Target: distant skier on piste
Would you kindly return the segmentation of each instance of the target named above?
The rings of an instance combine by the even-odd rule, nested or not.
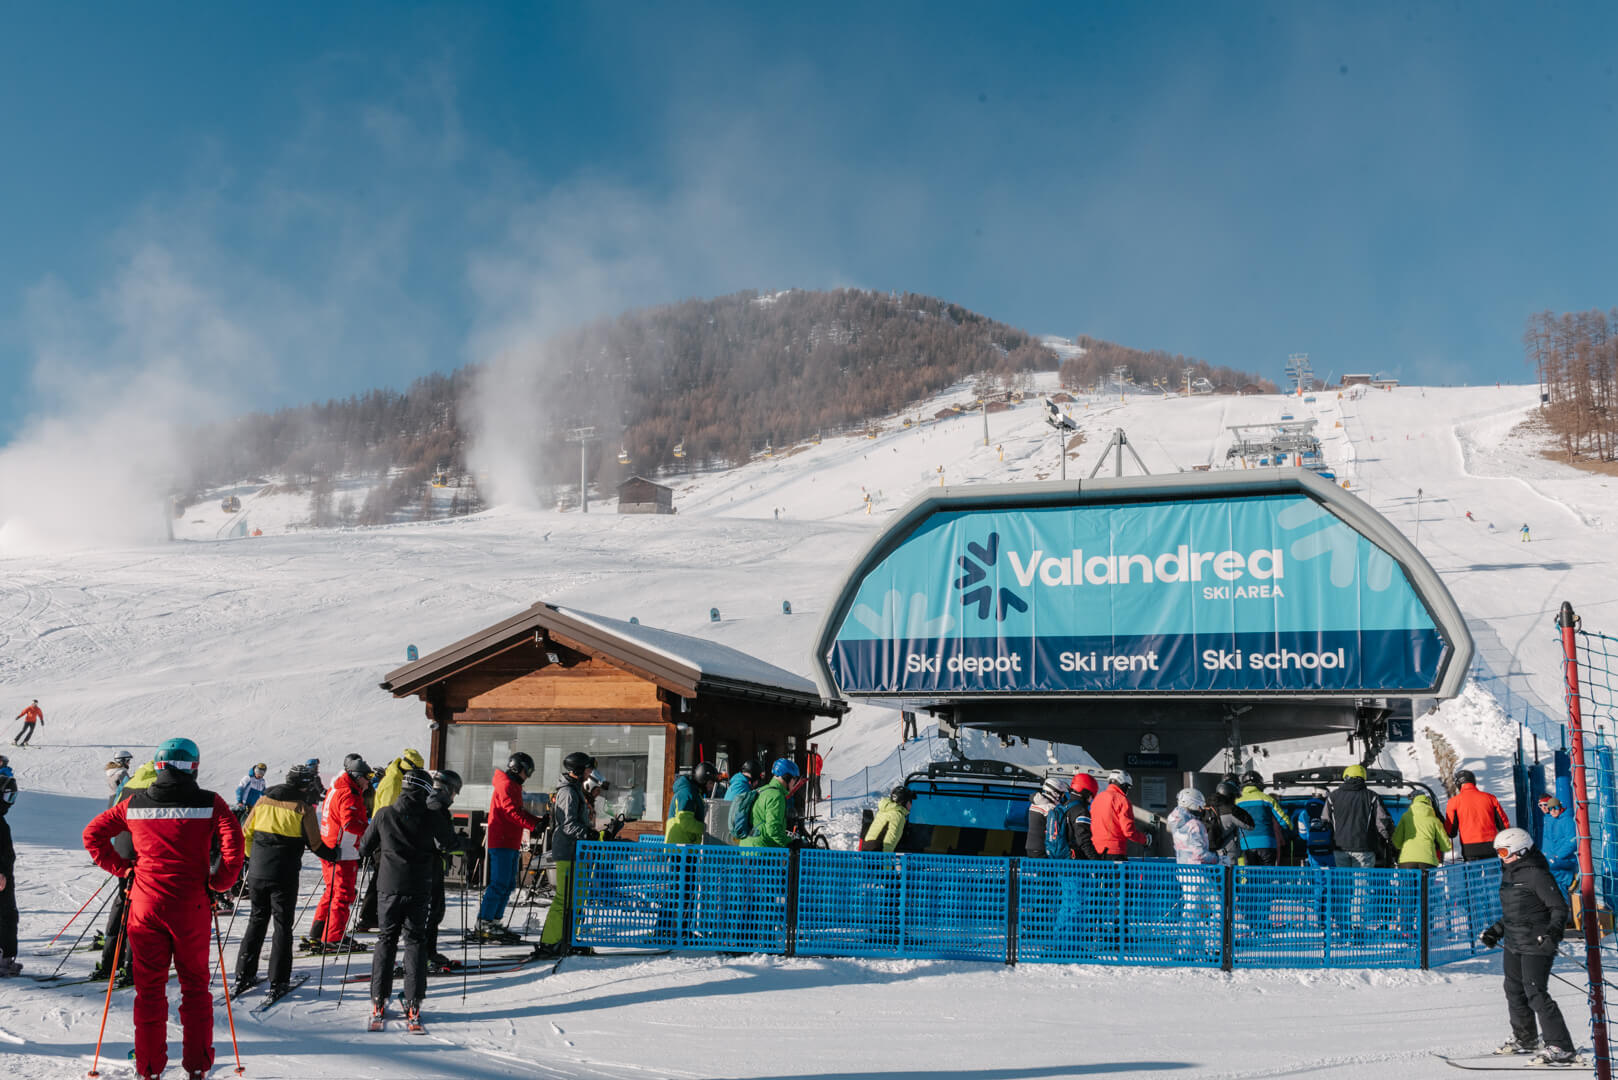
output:
[[[445,854],[460,847],[449,820],[428,802],[436,797],[430,774],[418,768],[402,773],[398,796],[374,816],[359,844],[360,858],[377,857],[379,936],[372,955],[371,984],[372,1020],[380,1021],[392,992],[395,954],[402,935],[404,982],[402,995],[406,1019],[413,1024],[419,1021],[419,1008],[425,993],[429,941],[428,928],[431,911],[435,870]]]
[[[212,915],[208,891],[225,892],[235,884],[243,858],[242,834],[234,813],[222,797],[197,785],[198,749],[190,739],[174,738],[162,743],[155,757],[158,773],[151,786],[99,814],[84,830],[83,845],[100,868],[121,876],[133,872],[124,936],[135,965],[135,1071],[142,1080],[160,1077],[167,1064],[167,976],[172,962],[181,990],[179,1014],[183,1030],[183,1065],[189,1080],[202,1080],[213,1066],[213,1002],[209,992]],[[136,853],[133,862],[115,852],[111,837],[128,830]],[[221,851],[217,868],[210,870],[210,850],[216,838]]]
[[[1520,529],[1520,540],[1523,542],[1530,542],[1530,526],[1525,522]]]
[[[20,746],[26,746],[32,738],[36,725],[43,726],[43,712],[39,705],[38,699],[33,699],[30,705],[24,708],[15,718],[24,721],[21,729],[13,739],[13,745]]]
[[[109,792],[107,804],[109,808],[116,803],[119,791],[130,776],[130,766],[133,755],[125,749],[115,754],[105,767],[105,777]]]
[[[257,762],[243,777],[235,789],[235,809],[239,817],[244,817],[247,812],[252,810],[258,799],[262,797],[266,789],[267,763]]]

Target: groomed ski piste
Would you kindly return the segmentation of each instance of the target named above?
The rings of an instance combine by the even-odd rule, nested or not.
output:
[[[144,758],[162,738],[186,734],[203,747],[202,783],[228,794],[253,761],[268,761],[272,778],[311,755],[332,766],[352,750],[379,764],[428,738],[419,702],[393,700],[376,685],[414,643],[425,653],[542,599],[720,641],[802,674],[816,623],[847,563],[893,510],[927,486],[1054,479],[1058,452],[1035,398],[990,418],[987,448],[980,414],[906,427],[894,416],[877,437],[831,437],[726,471],[675,478],[676,517],[618,516],[609,497],[586,514],[504,508],[430,524],[324,531],[296,529],[307,510],[296,495],[239,493],[262,536],[231,538],[217,500],[189,514],[173,544],[0,558],[0,705],[13,713],[37,696],[47,717],[31,748],[10,752],[22,792],[12,818],[27,973],[49,971],[59,958],[34,955],[103,879],[78,843],[83,825],[106,804],[102,764],[119,748]],[[1498,954],[1430,971],[1192,971],[1188,970],[688,955],[571,957],[560,966],[490,974],[430,981],[424,1038],[405,1034],[401,1020],[369,1035],[364,986],[351,983],[337,1006],[341,957],[260,1019],[235,1011],[246,1077],[306,1080],[419,1077],[885,1077],[1021,1080],[1084,1076],[1399,1078],[1454,1074],[1435,1056],[1484,1054],[1508,1035]],[[1114,428],[1122,428],[1154,473],[1225,462],[1226,425],[1315,416],[1336,476],[1418,541],[1471,621],[1483,667],[1464,695],[1418,721],[1416,743],[1389,748],[1381,761],[1438,786],[1428,729],[1441,734],[1507,803],[1509,758],[1525,708],[1558,715],[1560,666],[1551,613],[1570,598],[1593,629],[1618,627],[1618,589],[1611,571],[1618,482],[1544,459],[1539,440],[1512,432],[1535,409],[1535,388],[1486,386],[1259,397],[1082,396],[1071,408],[1087,439],[1069,460],[1068,477],[1086,475]],[[60,986],[20,979],[0,983],[0,1075],[65,1080],[86,1074],[101,1018],[105,985]],[[895,755],[897,714],[860,706],[821,744],[839,791]],[[132,990],[114,992],[102,1073],[128,1077]],[[1334,740],[1272,750],[1261,769],[1348,763],[1347,747]],[[1581,992],[1553,980],[1553,992],[1586,1049],[1588,1015]],[[217,1077],[233,1071],[225,1012],[216,994]],[[968,395],[964,386],[905,414],[918,419]],[[95,955],[76,953],[67,970],[85,975]],[[299,957],[296,970],[318,972],[320,957]],[[313,856],[305,858],[305,886],[319,876]],[[460,922],[452,894],[446,938]]]

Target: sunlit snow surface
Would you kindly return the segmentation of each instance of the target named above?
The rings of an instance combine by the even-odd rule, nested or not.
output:
[[[304,497],[242,491],[245,518],[265,535],[240,539],[216,502],[193,508],[166,546],[0,559],[0,706],[16,711],[37,696],[47,715],[32,748],[11,753],[24,792],[13,815],[26,964],[101,879],[76,845],[81,825],[104,803],[103,762],[120,747],[141,756],[172,734],[199,740],[205,783],[228,791],[253,761],[268,760],[273,775],[311,755],[332,763],[354,750],[377,762],[428,739],[419,702],[393,700],[375,685],[415,643],[423,654],[541,600],[715,640],[806,676],[812,632],[845,566],[893,510],[927,486],[1055,478],[1056,445],[1033,402],[989,417],[990,446],[979,414],[905,428],[894,417],[877,438],[828,438],[731,471],[675,478],[677,517],[616,516],[609,498],[589,514],[495,510],[473,518],[368,529],[308,532]],[[546,980],[529,973],[474,978],[464,1005],[453,979],[430,985],[430,1037],[361,1033],[365,992],[315,997],[312,983],[263,1021],[237,1017],[250,1077],[958,1076],[966,1080],[1024,1080],[1068,1076],[1434,1076],[1443,1068],[1429,1051],[1476,1052],[1505,1038],[1505,1010],[1493,959],[1432,972],[1212,974],[1138,969],[690,957],[571,959]],[[1552,610],[1570,598],[1592,628],[1618,630],[1618,580],[1610,570],[1618,482],[1544,461],[1533,441],[1507,437],[1536,401],[1533,387],[1484,387],[1287,398],[1100,396],[1071,406],[1088,439],[1069,462],[1069,478],[1085,475],[1116,426],[1156,472],[1224,461],[1228,425],[1316,415],[1337,475],[1409,534],[1418,538],[1472,623],[1491,676],[1417,725],[1417,743],[1388,750],[1383,762],[1434,782],[1430,725],[1504,798],[1516,720],[1529,703],[1555,714],[1561,688]],[[0,1074],[54,1079],[83,1076],[102,1008],[97,990],[0,982]],[[897,715],[862,706],[822,741],[829,777],[842,780],[896,757]],[[1348,760],[1340,740],[1273,749],[1263,770]],[[118,992],[108,1030],[113,1076],[127,1075],[130,992]],[[1574,1031],[1585,1031],[1581,994],[1553,983]],[[969,395],[964,387],[907,413],[917,420]],[[229,1038],[219,1009],[220,1075],[228,1075]],[[88,970],[92,954],[79,953],[68,968]]]

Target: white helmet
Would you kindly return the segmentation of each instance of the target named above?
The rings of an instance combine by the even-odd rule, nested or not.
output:
[[[113,756],[113,760],[127,763],[131,761],[133,755],[128,750],[121,750]]]
[[[1192,811],[1201,811],[1206,805],[1206,799],[1203,793],[1194,788],[1187,788],[1180,790],[1177,796],[1177,805],[1184,809]]]
[[[1114,769],[1109,772],[1107,776],[1108,782],[1115,785],[1126,788],[1132,787],[1133,779],[1131,775],[1127,770],[1119,769]]]
[[[1532,837],[1526,830],[1519,828],[1509,828],[1498,833],[1494,839],[1493,846],[1497,852],[1503,850],[1513,856],[1519,856],[1532,849],[1534,845]]]
[[[1041,790],[1052,802],[1059,801],[1067,791],[1067,783],[1059,775],[1049,775],[1043,782]]]

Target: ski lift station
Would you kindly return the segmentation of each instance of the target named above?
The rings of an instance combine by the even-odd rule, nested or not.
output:
[[[1453,698],[1461,687],[1474,650],[1463,617],[1436,573],[1405,536],[1363,502],[1304,468],[1271,469],[938,489],[914,499],[853,563],[820,628],[814,655],[822,695],[931,713],[944,731],[965,728],[1081,746],[1104,766],[1131,768],[1144,809],[1166,814],[1176,791],[1202,771],[1223,772],[1216,760],[1226,748],[1339,732],[1380,749],[1394,711],[1408,715],[1408,698]]]

